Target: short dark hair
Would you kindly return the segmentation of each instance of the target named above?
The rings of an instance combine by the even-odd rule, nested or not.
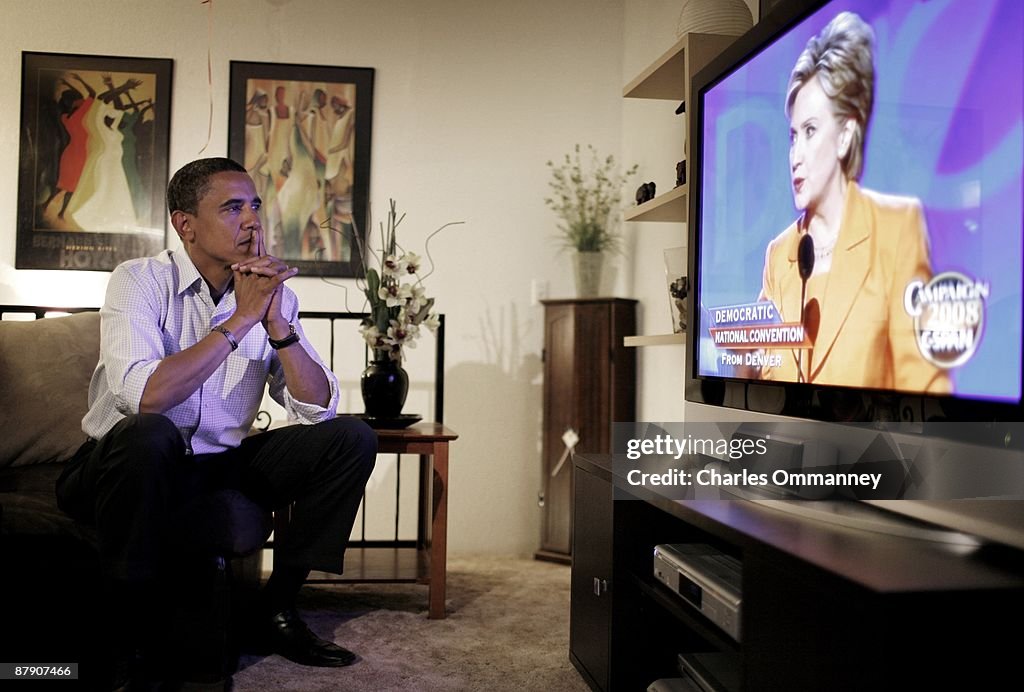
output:
[[[231,159],[222,157],[214,157],[195,160],[180,168],[173,176],[168,185],[167,192],[168,212],[183,211],[190,214],[198,214],[198,203],[209,190],[211,176],[223,172],[247,172],[244,166]]]

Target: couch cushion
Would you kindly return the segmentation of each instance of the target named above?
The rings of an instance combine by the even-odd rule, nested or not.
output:
[[[0,469],[0,507],[2,511],[0,522],[0,536],[61,536],[91,544],[96,543],[96,534],[93,528],[76,522],[58,509],[55,491],[56,481],[65,465],[61,463],[48,464],[38,464],[25,468]]]
[[[87,410],[88,386],[99,356],[99,313],[89,312],[62,317],[25,322],[0,321],[0,462],[0,468],[68,459],[85,439],[80,423]]]

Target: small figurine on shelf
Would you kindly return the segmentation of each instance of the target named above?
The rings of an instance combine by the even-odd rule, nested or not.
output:
[[[687,324],[686,298],[688,294],[689,284],[688,276],[680,276],[671,283],[669,289],[670,294],[677,310],[678,320],[678,325],[674,326],[673,332],[685,332]]]
[[[676,181],[675,185],[677,187],[686,183],[686,160],[681,160],[676,165]]]
[[[656,194],[656,186],[654,182],[650,182],[639,185],[636,194],[636,201],[638,205],[642,204],[654,198]]]
[[[688,254],[686,246],[667,248],[663,251],[665,266],[665,279],[668,295],[672,329],[673,333],[680,333],[685,331],[687,322],[686,305],[686,300],[689,289],[688,272]]]

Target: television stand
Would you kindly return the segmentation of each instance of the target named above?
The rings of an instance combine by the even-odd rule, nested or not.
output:
[[[716,653],[718,660],[732,661],[741,690],[882,690],[964,685],[964,689],[996,688],[1016,672],[1020,636],[1003,632],[1024,622],[1024,570],[1019,553],[966,549],[961,545],[841,525],[743,500],[672,500],[615,476],[609,455],[575,455],[574,552],[569,657],[591,687],[597,690],[642,690],[658,678],[679,677],[679,654]],[[660,543],[706,543],[742,561],[741,642],[736,641],[653,576],[653,548]]]
[[[965,550],[979,548],[983,542],[974,536],[891,513],[881,508],[853,500],[826,500],[814,501],[768,497],[763,493],[732,487],[723,487],[722,492],[734,495],[736,499],[750,501],[773,510],[812,520],[852,529],[960,546]]]

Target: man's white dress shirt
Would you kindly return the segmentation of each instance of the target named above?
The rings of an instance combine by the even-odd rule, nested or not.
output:
[[[101,356],[90,385],[88,412],[82,421],[83,432],[98,440],[125,416],[137,413],[147,381],[163,358],[193,346],[234,313],[236,306],[234,290],[230,287],[215,306],[203,277],[184,251],[165,250],[156,256],[126,261],[111,274],[101,315]],[[196,454],[216,453],[237,446],[249,432],[261,403],[266,383],[273,399],[284,407],[289,418],[308,425],[335,417],[339,396],[338,381],[305,338],[298,320],[298,301],[292,289],[282,285],[282,313],[300,335],[299,343],[288,348],[302,347],[321,367],[328,379],[331,395],[327,408],[294,400],[285,385],[283,368],[261,323],[254,326],[211,376],[196,392],[183,402],[163,413],[178,426],[189,449]]]

